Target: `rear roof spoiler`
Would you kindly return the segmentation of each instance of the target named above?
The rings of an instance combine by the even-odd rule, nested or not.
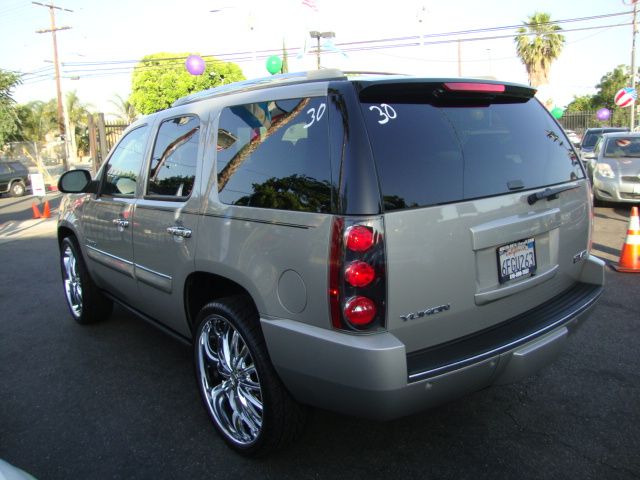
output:
[[[535,95],[536,89],[520,84],[474,79],[439,79],[409,78],[400,80],[396,79],[382,80],[376,82],[362,81],[356,81],[360,100],[367,103],[382,101],[404,103],[422,103],[445,104],[449,105],[475,103],[483,104],[490,103],[515,103],[526,102]]]

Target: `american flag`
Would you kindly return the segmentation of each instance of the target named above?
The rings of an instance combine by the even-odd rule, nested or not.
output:
[[[318,8],[316,0],[302,0],[302,5],[303,5],[317,12],[318,12]]]

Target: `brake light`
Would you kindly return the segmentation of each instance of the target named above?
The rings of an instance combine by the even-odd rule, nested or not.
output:
[[[504,93],[505,89],[505,86],[500,84],[476,83],[472,82],[448,82],[444,84],[445,89],[451,91],[477,92],[496,93]]]
[[[342,330],[369,331],[384,328],[385,324],[386,298],[386,277],[383,221],[381,217],[352,219],[341,217],[334,217],[332,228],[331,245],[329,263],[329,287],[328,294],[333,328]]]
[[[372,247],[374,241],[372,229],[365,226],[359,225],[354,225],[356,226],[349,227],[346,232],[346,245],[348,249],[354,252],[363,252]]]
[[[361,261],[354,261],[345,269],[345,279],[352,287],[363,287],[371,283],[375,277],[375,270],[368,263]]]
[[[369,324],[375,317],[376,313],[376,308],[375,304],[371,299],[361,296],[349,298],[344,308],[344,314],[351,324],[358,326]]]

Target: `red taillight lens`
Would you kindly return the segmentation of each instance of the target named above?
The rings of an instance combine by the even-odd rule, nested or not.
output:
[[[475,83],[471,82],[448,82],[444,84],[445,89],[451,91],[479,92],[496,93],[503,93],[505,90],[505,86],[500,84]]]
[[[348,300],[343,311],[345,318],[354,325],[359,326],[368,324],[376,317],[376,307],[374,302],[370,298],[359,296],[357,297],[353,297]]]
[[[374,237],[373,232],[370,228],[360,225],[356,225],[347,229],[346,234],[346,247],[353,252],[364,252],[373,246],[374,242]]]
[[[363,287],[371,283],[375,278],[375,271],[373,267],[367,263],[362,261],[354,261],[345,269],[345,279],[352,287]]]
[[[367,332],[383,330],[386,325],[385,313],[386,305],[386,270],[384,236],[384,223],[382,217],[358,218],[339,217],[335,216],[332,222],[331,243],[329,255],[329,268],[328,297],[331,315],[332,326],[338,330],[357,332]]]

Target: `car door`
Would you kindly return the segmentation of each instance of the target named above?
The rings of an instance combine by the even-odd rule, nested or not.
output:
[[[0,163],[0,192],[7,192],[9,188],[10,170],[9,166],[6,164]]]
[[[196,190],[196,171],[203,147],[200,118],[194,114],[178,114],[160,122],[155,136],[151,158],[146,168],[144,192],[136,207],[136,218],[133,234],[135,273],[140,299],[140,308],[146,314],[159,321],[172,330],[186,336],[190,336],[183,305],[183,286],[186,278],[194,270],[194,256],[200,199]]]
[[[86,201],[83,210],[83,222],[85,245],[89,268],[97,284],[125,302],[133,305],[137,296],[133,258],[132,235],[137,190],[148,141],[149,125],[143,125],[126,133],[113,151],[101,171],[99,192]]]

